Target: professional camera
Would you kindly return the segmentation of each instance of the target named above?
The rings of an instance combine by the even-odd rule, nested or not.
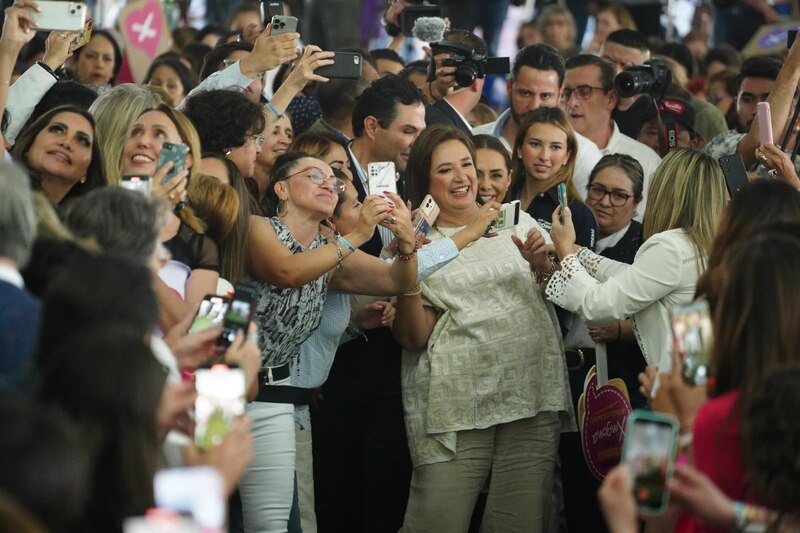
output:
[[[622,72],[616,76],[614,83],[616,89],[619,95],[623,97],[630,97],[636,95],[647,93],[656,96],[664,96],[672,85],[672,74],[667,65],[662,61],[658,59],[651,59],[646,61],[643,65],[634,66]]]
[[[501,75],[510,73],[510,60],[506,57],[487,57],[485,50],[476,50],[468,46],[446,40],[442,40],[429,43],[433,56],[443,53],[450,53],[451,57],[442,62],[442,66],[456,67],[455,80],[459,87],[469,87],[477,78],[483,78],[487,75]]]

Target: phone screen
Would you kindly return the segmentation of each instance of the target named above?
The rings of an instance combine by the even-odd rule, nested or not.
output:
[[[201,302],[197,314],[190,327],[189,332],[199,331],[205,329],[221,324],[225,318],[230,301],[228,298],[221,296],[216,296],[208,295]]]
[[[250,299],[243,298],[239,295],[236,295],[226,310],[224,317],[223,330],[219,340],[219,344],[225,346],[229,346],[233,341],[239,331],[245,330],[248,326],[251,319],[251,314],[253,303]]]
[[[674,441],[676,433],[674,425],[667,422],[638,418],[633,420],[626,432],[626,461],[631,469],[634,497],[640,510],[647,512],[657,512],[663,510],[667,502],[668,492],[665,487],[666,480],[672,471]]]
[[[677,348],[683,356],[682,377],[687,384],[695,386],[708,384],[709,375],[709,361],[712,339],[712,329],[708,305],[703,299],[686,306],[678,306],[672,309],[672,329]]]
[[[195,404],[195,418],[196,422],[195,437],[195,443],[200,450],[207,450],[214,446],[219,445],[229,430],[233,419],[244,414],[245,402],[245,380],[243,370],[223,364],[215,364],[209,369],[198,369],[195,373],[195,381],[197,393],[197,398]]]

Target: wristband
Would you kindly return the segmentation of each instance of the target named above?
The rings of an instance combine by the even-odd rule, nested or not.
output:
[[[351,253],[355,252],[355,249],[349,242],[346,238],[338,234],[337,238]]]
[[[39,60],[41,61],[37,61],[37,64],[51,75],[58,81],[58,77],[52,69],[46,64],[43,61]]]
[[[283,115],[283,113],[279,111],[275,107],[271,102],[267,101],[265,105],[270,112],[277,118],[275,119],[280,119]]]

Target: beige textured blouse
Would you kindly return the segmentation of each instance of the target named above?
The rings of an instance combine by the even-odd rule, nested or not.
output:
[[[541,412],[558,412],[561,416],[563,430],[575,430],[564,351],[553,306],[545,300],[526,262],[510,238],[515,233],[524,240],[530,228],[540,229],[549,243],[549,236],[527,213],[522,213],[521,222],[516,228],[503,231],[493,238],[482,238],[462,251],[460,256],[421,283],[423,304],[435,308],[440,317],[424,350],[403,350],[402,381],[405,416],[412,461],[415,466],[448,461],[456,455],[456,431],[480,429],[537,415]],[[435,242],[444,236],[433,228],[428,238]],[[443,228],[442,232],[450,236],[462,228]]]

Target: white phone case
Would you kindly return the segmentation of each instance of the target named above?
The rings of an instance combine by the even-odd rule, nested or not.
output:
[[[87,7],[85,3],[42,0],[37,2],[40,11],[31,13],[39,31],[47,30],[54,31],[80,32],[84,27],[87,15]]]
[[[370,195],[382,195],[387,191],[397,194],[397,190],[395,164],[392,162],[376,162],[368,164],[368,186]],[[393,204],[390,199],[386,198],[388,203]]]

